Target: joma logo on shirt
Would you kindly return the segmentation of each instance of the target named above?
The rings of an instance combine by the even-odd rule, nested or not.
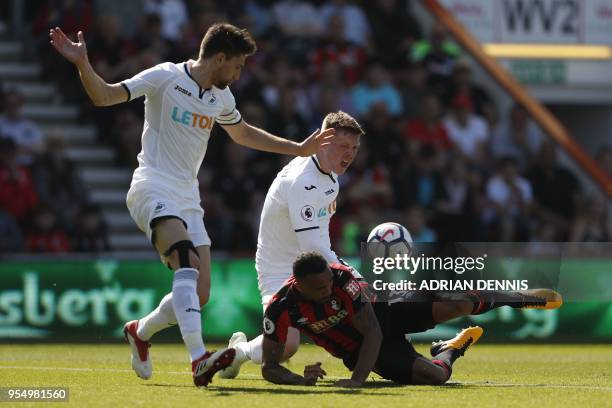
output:
[[[332,327],[338,324],[348,315],[348,311],[342,309],[335,315],[330,316],[325,319],[321,320],[308,324],[309,328],[316,333],[320,333],[327,330]]]
[[[199,127],[201,129],[211,129],[214,123],[214,118],[208,116],[187,111],[180,113],[179,108],[175,106],[172,111],[171,117],[174,121],[183,125],[195,127]]]
[[[176,90],[188,96],[192,96],[191,92],[183,88],[176,84],[174,90]]]

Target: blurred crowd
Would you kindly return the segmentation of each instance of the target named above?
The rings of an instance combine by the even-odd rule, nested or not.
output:
[[[32,37],[38,47],[46,78],[61,83],[64,99],[83,106],[83,119],[96,122],[100,142],[116,148],[120,165],[134,168],[140,147],[143,107],[141,100],[110,108],[92,108],[74,72],[47,44],[48,26],[59,26],[74,39],[76,30],[84,30],[90,59],[99,75],[109,82],[120,81],[162,61],[182,61],[196,57],[203,34],[214,22],[227,21],[248,29],[256,39],[259,51],[249,59],[240,80],[231,86],[239,109],[248,122],[288,139],[301,140],[318,127],[327,112],[341,109],[357,117],[366,131],[359,154],[345,176],[341,177],[338,211],[331,223],[332,246],[343,255],[355,255],[371,227],[383,221],[404,223],[416,241],[611,241],[612,219],[605,195],[586,195],[576,176],[558,163],[557,149],[518,104],[503,112],[474,75],[474,68],[440,25],[425,31],[409,12],[406,0],[330,1],[138,0],[139,18],[131,18],[129,27],[112,6],[85,0],[47,0],[32,19]],[[42,136],[34,123],[17,124],[9,101],[0,120],[2,138],[0,180],[0,230],[12,231],[0,237],[23,235],[23,240],[0,243],[0,249],[36,251],[107,250],[106,229],[99,207],[90,203],[71,162],[62,155],[63,143],[52,135]],[[255,250],[261,205],[274,176],[290,158],[253,151],[232,143],[219,126],[214,127],[199,179],[206,214],[205,221],[215,249],[248,255]],[[612,175],[612,147],[602,145],[595,160]],[[20,97],[9,92],[4,99]]]

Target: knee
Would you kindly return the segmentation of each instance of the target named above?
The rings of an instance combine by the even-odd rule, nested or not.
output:
[[[441,385],[447,382],[449,378],[447,374],[447,373],[442,370],[438,370],[437,372],[431,374],[427,379],[428,380],[430,385]]]
[[[165,259],[168,267],[173,270],[176,270],[180,268],[193,268],[199,270],[200,268],[200,260],[197,252],[192,242],[188,240],[182,240],[184,241],[179,241],[172,245],[164,252],[163,256]]]

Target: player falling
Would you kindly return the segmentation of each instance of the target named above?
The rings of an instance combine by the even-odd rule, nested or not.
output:
[[[109,84],[99,77],[89,62],[83,32],[78,32],[78,42],[71,42],[59,27],[50,30],[51,43],[60,54],[77,67],[83,87],[96,106],[110,106],[145,96],[145,112],[142,149],[138,156],[139,167],[135,170],[127,197],[127,205],[131,216],[151,241],[163,262],[174,272],[172,291],[165,296],[155,310],[143,318],[126,324],[124,332],[132,351],[132,366],[139,378],[148,379],[152,376],[149,339],[157,332],[178,323],[182,337],[190,355],[194,384],[207,385],[217,371],[232,364],[236,350],[229,348],[215,352],[207,351],[203,343],[200,307],[208,303],[210,288],[210,240],[204,225],[198,187],[197,175],[205,154],[212,127],[216,121],[236,143],[259,150],[291,155],[310,156],[317,152],[334,130],[317,131],[300,144],[279,138],[246,123],[235,106],[235,100],[228,86],[239,78],[247,57],[256,52],[256,45],[248,32],[228,24],[215,24],[208,29],[201,43],[198,59],[179,63],[162,63],[144,71],[121,83]]]
[[[338,264],[329,266],[323,256],[312,252],[301,255],[293,264],[293,276],[272,298],[265,312],[263,323],[264,333],[262,375],[268,381],[279,384],[304,385],[315,385],[318,379],[327,375],[319,363],[306,366],[302,377],[280,365],[291,327],[297,329],[334,356],[343,360],[344,364],[352,373],[351,378],[337,381],[334,385],[342,387],[361,387],[372,370],[384,378],[400,384],[443,384],[450,378],[453,363],[481,337],[483,330],[479,327],[471,327],[462,331],[453,339],[434,343],[430,350],[433,360],[426,359],[416,351],[410,342],[406,340],[405,334],[425,331],[444,321],[468,314],[478,314],[503,305],[521,308],[558,308],[561,304],[560,294],[548,289],[534,290],[526,294],[520,292],[508,294],[500,304],[476,294],[466,295],[463,300],[449,301],[434,299],[396,299],[392,302],[370,302],[371,297],[362,285],[355,280],[349,268]]]
[[[310,157],[295,158],[279,172],[267,193],[261,216],[256,257],[256,267],[263,307],[265,308],[271,298],[291,275],[292,264],[300,253],[308,251],[317,251],[330,263],[342,262],[331,248],[329,233],[330,220],[336,210],[336,201],[339,191],[338,177],[346,171],[356,156],[360,145],[360,139],[364,132],[356,120],[345,112],[339,111],[327,114],[322,123],[322,129],[335,129],[335,135],[331,137],[329,144]],[[261,364],[263,338],[261,335],[248,342],[244,333],[236,332],[230,340],[229,347],[236,348],[236,357],[231,366],[219,373],[222,378],[233,378],[237,376],[241,365],[248,360]],[[297,351],[300,341],[299,331],[290,328],[284,352],[283,361],[289,358]],[[353,270],[357,277],[361,276]]]

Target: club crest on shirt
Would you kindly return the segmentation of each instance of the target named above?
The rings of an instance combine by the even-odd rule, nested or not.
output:
[[[166,205],[162,202],[157,202],[155,209],[154,208],[154,213],[158,213],[165,209]]]
[[[211,94],[208,100],[208,103],[212,105],[213,104],[216,102],[216,98],[214,94]]]
[[[313,220],[315,212],[314,207],[313,207],[309,205],[305,205],[301,210],[301,216],[304,220],[309,222]]]

